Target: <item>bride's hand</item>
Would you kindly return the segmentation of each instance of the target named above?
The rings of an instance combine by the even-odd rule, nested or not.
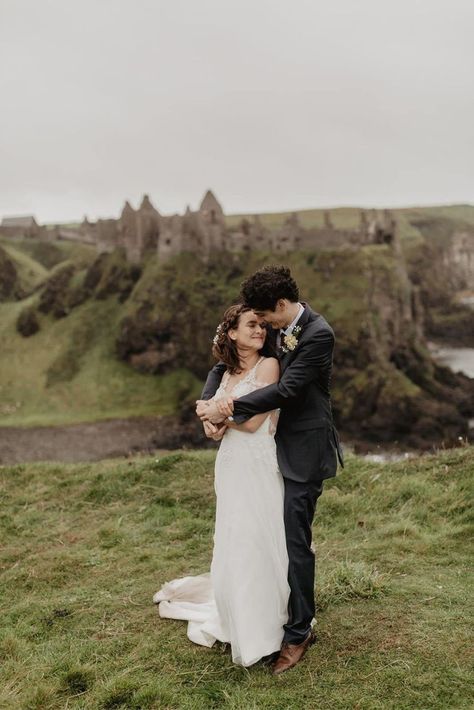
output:
[[[213,438],[216,433],[217,433],[218,429],[215,425],[208,421],[202,421],[204,432],[207,438]]]
[[[213,434],[211,438],[216,441],[220,441],[223,437],[227,429],[228,428],[226,422],[218,427],[215,434]]]
[[[196,403],[196,412],[197,416],[201,419],[206,416],[207,411],[210,403],[208,400],[197,400]]]

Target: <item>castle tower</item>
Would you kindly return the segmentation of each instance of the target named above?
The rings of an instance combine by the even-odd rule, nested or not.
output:
[[[122,209],[121,214],[117,222],[117,227],[119,236],[118,240],[119,244],[125,248],[128,260],[137,261],[140,259],[137,247],[136,226],[136,212],[127,200]]]
[[[331,219],[331,215],[329,210],[324,210],[324,225],[325,229],[331,230],[335,229]]]
[[[225,225],[225,220],[224,213],[220,204],[210,189],[207,191],[200,204],[199,211],[203,220],[209,224],[216,224]]]
[[[157,213],[158,212],[154,207],[151,202],[148,194],[144,194],[140,207],[139,206],[139,211],[152,211]]]
[[[217,250],[223,250],[226,246],[226,229],[224,213],[220,204],[210,189],[205,195],[201,203],[197,214],[199,225],[198,232],[202,235],[204,250],[207,253]]]
[[[137,246],[140,258],[146,253],[151,253],[157,250],[158,243],[161,227],[161,218],[160,214],[152,204],[147,194],[144,194],[142,201],[136,214]]]
[[[369,239],[369,229],[368,214],[366,210],[362,209],[359,214],[359,226],[357,232],[354,237],[354,241],[360,244],[368,243]]]
[[[126,200],[123,208],[122,209],[120,220],[121,219],[127,220],[130,219],[130,215],[131,217],[132,215],[134,220],[135,211],[130,204],[128,200]]]

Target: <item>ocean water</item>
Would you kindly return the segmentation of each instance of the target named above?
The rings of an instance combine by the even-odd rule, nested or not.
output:
[[[434,343],[430,343],[430,349],[436,361],[450,368],[455,372],[462,372],[469,377],[474,378],[474,348],[462,347],[453,347],[441,345]]]

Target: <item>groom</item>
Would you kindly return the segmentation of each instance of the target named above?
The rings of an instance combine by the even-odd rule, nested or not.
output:
[[[273,665],[274,673],[279,674],[296,665],[314,640],[310,625],[315,613],[314,590],[314,554],[311,548],[312,534],[311,528],[317,500],[322,492],[324,479],[335,476],[338,462],[343,466],[343,458],[337,432],[333,424],[330,397],[330,381],[335,334],[324,318],[299,300],[298,288],[288,269],[281,265],[261,268],[242,284],[242,300],[272,328],[268,337],[273,339],[280,363],[280,381],[235,400],[228,398],[209,403],[220,383],[226,366],[219,362],[210,372],[196,410],[201,420],[219,424],[227,417],[239,424],[257,414],[281,408],[277,431],[275,435],[279,468],[283,476],[285,488],[284,515],[289,565],[288,579],[290,587],[289,616],[280,653]]]

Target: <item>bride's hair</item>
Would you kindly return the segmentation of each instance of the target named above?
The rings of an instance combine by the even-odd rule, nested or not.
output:
[[[232,305],[225,311],[222,322],[217,326],[216,333],[213,340],[212,354],[218,361],[222,361],[227,367],[231,374],[237,373],[241,372],[240,361],[236,343],[229,336],[229,331],[238,327],[240,317],[243,313],[254,310],[249,306],[241,303]],[[276,357],[275,348],[271,338],[267,335],[264,343],[259,353],[267,357]]]
[[[232,374],[240,372],[240,360],[237,348],[236,342],[231,339],[229,335],[229,331],[238,327],[240,316],[244,313],[252,310],[251,308],[242,304],[236,304],[231,306],[225,311],[222,322],[217,326],[216,333],[213,342],[212,354],[218,360],[222,361],[227,367]]]
[[[222,361],[227,367],[231,374],[240,373],[241,369],[240,360],[237,348],[236,342],[231,339],[229,335],[229,331],[238,327],[241,314],[254,310],[248,306],[243,304],[236,304],[231,306],[225,311],[222,322],[217,326],[216,333],[213,340],[212,354],[218,361]],[[276,357],[276,353],[274,345],[271,338],[267,336],[259,353],[266,357]],[[267,334],[269,329],[267,325]]]

